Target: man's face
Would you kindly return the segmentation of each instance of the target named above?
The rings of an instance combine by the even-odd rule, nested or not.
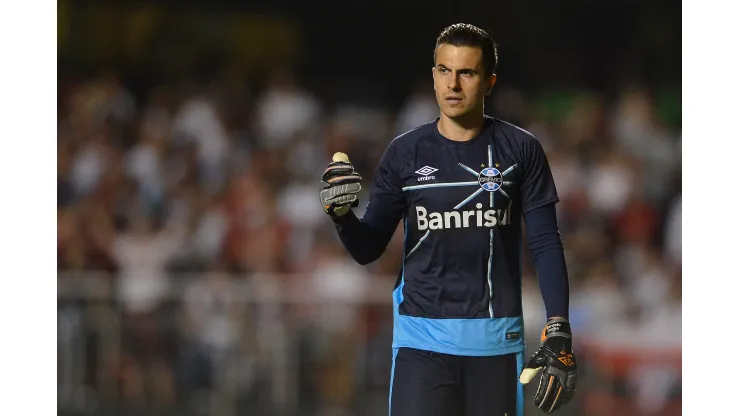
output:
[[[437,49],[435,66],[433,70],[434,87],[438,104],[443,114],[451,119],[458,119],[472,113],[482,111],[484,99],[495,83],[496,75],[486,78],[483,65],[482,50],[477,47],[459,47],[442,43]]]

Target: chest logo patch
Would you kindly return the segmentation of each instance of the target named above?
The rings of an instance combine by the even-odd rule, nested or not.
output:
[[[489,192],[491,196],[490,201],[490,207],[493,207],[493,193],[498,192],[508,199],[512,199],[504,189],[504,188],[513,184],[511,181],[506,181],[505,176],[512,172],[517,167],[517,163],[501,172],[498,167],[498,164],[494,165],[491,159],[491,155],[489,152],[489,165],[478,172],[462,163],[458,163],[459,167],[477,177],[477,184],[481,187],[454,208],[458,209],[484,191]]]
[[[502,186],[503,182],[503,177],[501,172],[496,168],[489,168],[491,167],[483,169],[478,176],[478,181],[481,187],[486,191],[492,192],[500,190]]]

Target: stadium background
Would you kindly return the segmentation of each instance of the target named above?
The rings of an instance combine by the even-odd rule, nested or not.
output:
[[[67,415],[386,415],[391,352],[391,291],[400,262],[400,232],[380,260],[367,267],[356,266],[341,248],[318,203],[319,176],[334,151],[346,151],[368,183],[381,152],[393,136],[437,116],[430,73],[435,35],[448,24],[464,21],[489,29],[500,45],[499,81],[486,107],[487,113],[514,122],[536,134],[546,149],[562,201],[557,207],[571,279],[571,311],[582,375],[577,398],[562,415],[675,415],[681,413],[681,134],[680,2],[622,1],[411,2],[401,8],[388,1],[354,7],[340,2],[190,2],[58,1],[58,410]],[[525,318],[530,354],[536,345],[545,314],[533,269],[525,259]],[[532,407],[529,387],[526,415],[540,414]]]

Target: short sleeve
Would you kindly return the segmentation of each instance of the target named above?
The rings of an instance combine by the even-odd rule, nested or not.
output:
[[[384,229],[395,228],[405,212],[405,204],[400,177],[401,163],[396,141],[392,141],[386,149],[374,173],[370,189],[369,200],[362,220],[375,228]]]
[[[545,153],[539,141],[535,137],[531,136],[523,142],[523,155],[524,175],[523,184],[521,189],[522,205],[522,215],[532,210],[551,203],[555,203],[559,201],[553,176]]]

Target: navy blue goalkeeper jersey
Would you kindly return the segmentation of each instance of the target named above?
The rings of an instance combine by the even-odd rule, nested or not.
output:
[[[480,134],[467,142],[456,142],[442,136],[437,127],[437,120],[423,125],[394,139],[384,153],[374,176],[363,221],[372,225],[403,220],[405,232],[403,266],[393,293],[394,321],[393,348],[408,347],[457,355],[480,356],[516,353],[524,350],[521,288],[522,266],[522,216],[529,211],[558,200],[553,178],[542,147],[533,135],[511,124],[487,116]]]

